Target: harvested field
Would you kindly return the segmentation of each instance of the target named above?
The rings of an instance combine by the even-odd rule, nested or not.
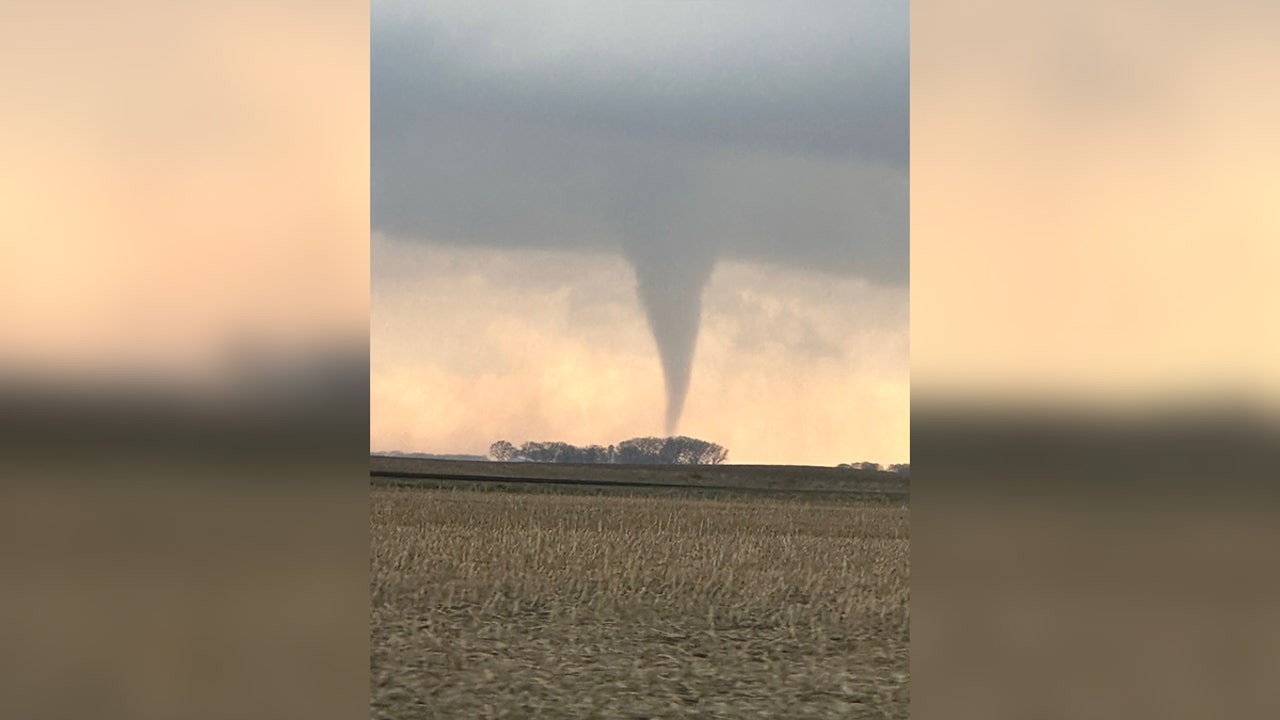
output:
[[[371,455],[370,468],[376,483],[436,487],[464,487],[468,478],[489,483],[503,481],[507,488],[519,483],[559,484],[563,487],[580,484],[602,487],[642,487],[764,493],[846,493],[904,503],[909,493],[909,479],[894,472],[807,466],[754,465],[637,465],[477,462]]]
[[[668,717],[901,718],[908,717],[909,513],[907,506],[836,501],[799,501],[758,497],[705,499],[540,494],[375,488],[372,492],[371,718],[587,717],[652,718]]]

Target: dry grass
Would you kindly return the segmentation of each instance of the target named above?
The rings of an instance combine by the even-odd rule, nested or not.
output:
[[[752,499],[719,500],[642,497],[530,495],[429,490],[374,490],[372,501],[372,718],[534,717],[842,717],[908,717],[908,509],[904,507]]]

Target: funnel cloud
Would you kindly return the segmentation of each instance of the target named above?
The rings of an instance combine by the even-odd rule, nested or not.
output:
[[[709,247],[694,242],[683,247],[664,238],[645,243],[640,241],[627,246],[627,254],[635,270],[637,282],[637,294],[644,309],[660,355],[667,395],[666,432],[670,435],[675,434],[690,384],[690,376],[701,317],[702,296],[714,266],[714,256]]]
[[[704,290],[719,260],[740,260],[860,279],[873,284],[906,285],[908,270],[908,6],[906,2],[678,4],[602,3],[499,8],[447,2],[425,6],[374,0],[371,21],[371,212],[374,231],[403,240],[521,250],[552,249],[623,255],[634,269],[637,300],[649,322],[666,386],[665,430],[675,434],[691,385]]]

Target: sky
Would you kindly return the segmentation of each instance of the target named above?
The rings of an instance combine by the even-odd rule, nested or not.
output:
[[[1243,0],[1212,6],[1144,0],[1120,7],[1100,0],[1066,4],[1012,4],[984,17],[953,3],[915,9],[912,30],[912,382],[915,401],[938,397],[1049,407],[1140,408],[1245,400],[1280,408],[1280,338],[1274,280],[1280,261],[1277,167],[1280,145],[1266,140],[1280,119],[1280,95],[1268,73],[1280,60],[1280,47],[1272,41],[1280,6]]]
[[[292,361],[331,351],[362,358],[368,323],[368,149],[366,8],[321,2],[301,15],[270,4],[226,3],[215,8],[140,0],[129,12],[87,4],[74,7],[12,6],[0,28],[0,84],[13,93],[0,121],[0,198],[0,385],[144,384],[200,390],[223,385],[245,352]]]
[[[909,122],[908,3],[550,3],[502,8],[466,3],[373,2],[371,18],[371,449],[482,454],[495,439],[608,444],[639,435],[688,434],[726,445],[731,462],[830,464],[854,461],[909,461]]]

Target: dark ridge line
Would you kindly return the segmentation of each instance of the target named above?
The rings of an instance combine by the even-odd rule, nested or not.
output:
[[[684,490],[710,490],[737,492],[796,493],[885,496],[894,498],[909,497],[909,493],[889,490],[843,490],[800,488],[766,488],[725,485],[705,485],[647,482],[643,481],[608,481],[561,478],[518,478],[495,476],[377,470],[370,469],[370,476],[374,478],[488,482],[521,484],[648,488]]]
[[[772,469],[783,468],[799,470],[815,469],[821,471],[848,470],[841,468],[824,465],[790,465],[749,463],[695,464],[660,463],[597,463],[585,462],[565,463],[549,461],[510,462],[486,460],[453,460],[441,457],[417,457],[410,455],[389,455],[384,452],[370,452],[369,459],[392,460],[459,462],[520,467],[547,465],[559,465],[582,468],[601,468],[605,472],[630,468],[660,470],[703,469],[711,471],[741,469]],[[876,472],[895,479],[907,477],[892,471],[885,470],[873,471],[864,471],[852,470],[851,472]]]

